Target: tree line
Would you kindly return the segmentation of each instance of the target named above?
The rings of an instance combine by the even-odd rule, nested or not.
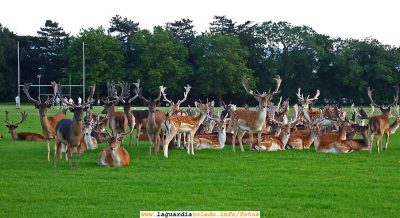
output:
[[[280,75],[283,80],[280,95],[295,102],[297,89],[302,87],[302,93],[315,95],[317,88],[321,93],[317,104],[343,103],[369,104],[366,89],[369,85],[374,90],[374,99],[381,104],[390,101],[394,90],[392,86],[399,83],[400,57],[399,47],[385,45],[373,38],[367,38],[363,40],[335,38],[319,33],[307,26],[294,26],[287,22],[271,22],[256,23],[249,21],[240,24],[224,16],[215,16],[208,31],[197,33],[190,19],[183,19],[165,24],[165,26],[155,26],[152,31],[140,28],[139,23],[117,15],[111,18],[109,30],[103,27],[83,29],[75,36],[65,32],[56,21],[47,20],[36,36],[20,36],[0,24],[0,102],[12,102],[17,93],[17,42],[19,42],[20,54],[21,84],[28,83],[38,84],[37,74],[42,74],[41,84],[48,84],[52,81],[59,81],[63,84],[68,84],[71,77],[72,84],[82,84],[83,59],[83,45],[85,50],[85,63],[86,87],[96,83],[96,98],[107,95],[107,81],[120,81],[135,82],[140,79],[144,96],[157,96],[160,84],[169,88],[165,91],[171,99],[182,97],[185,85],[189,84],[193,87],[188,99],[188,104],[199,98],[236,103],[240,107],[245,103],[255,105],[256,101],[246,94],[241,81],[245,74],[250,79],[249,84],[250,89],[266,92],[275,86],[273,78]],[[82,96],[82,88],[73,88],[72,97]],[[32,89],[32,96],[37,96],[37,90]],[[51,93],[50,89],[42,88],[43,92]],[[27,101],[26,97],[22,94],[22,102]]]

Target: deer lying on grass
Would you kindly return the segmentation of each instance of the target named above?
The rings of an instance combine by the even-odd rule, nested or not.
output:
[[[84,111],[88,110],[88,105],[92,103],[92,99],[94,92],[94,85],[91,94],[90,93],[89,101],[81,106],[77,106],[73,103],[70,103],[63,98],[62,93],[62,88],[61,84],[58,84],[58,92],[61,98],[64,103],[70,106],[70,110],[74,115],[73,119],[64,119],[59,121],[56,127],[57,136],[56,143],[57,147],[56,150],[57,152],[54,161],[54,168],[56,168],[57,156],[59,152],[60,154],[61,148],[61,143],[67,146],[67,152],[69,163],[69,169],[72,169],[72,164],[71,160],[72,154],[71,147],[77,147],[76,168],[79,168],[79,160],[80,146],[83,146],[84,141],[83,126],[83,115]]]
[[[159,95],[156,99],[152,100],[150,99],[152,98],[146,99],[141,95],[140,96],[145,102],[148,106],[149,107],[148,112],[148,117],[147,121],[146,126],[147,135],[149,136],[149,155],[151,155],[151,150],[152,144],[154,144],[155,150],[155,155],[157,155],[159,149],[160,135],[161,133],[161,139],[164,139],[165,131],[164,121],[166,120],[166,117],[164,113],[160,111],[156,111],[156,105],[159,103],[161,96],[162,93],[165,88],[163,86],[159,86],[160,90]]]
[[[223,149],[225,145],[226,139],[226,125],[229,120],[229,118],[225,118],[229,115],[226,115],[221,121],[219,117],[219,115],[217,119],[213,118],[209,118],[212,119],[216,122],[218,133],[217,135],[211,134],[198,135],[194,136],[194,148],[198,150],[205,149]]]
[[[49,98],[44,102],[43,103],[40,99],[40,95],[37,100],[36,100],[30,97],[29,93],[29,89],[32,84],[33,83],[25,83],[23,90],[25,94],[26,94],[29,100],[35,103],[35,107],[39,110],[40,120],[42,128],[42,132],[46,140],[47,146],[47,161],[50,162],[50,139],[56,139],[57,135],[56,131],[55,129],[57,124],[60,120],[65,119],[67,118],[65,114],[59,113],[61,114],[56,114],[50,117],[47,117],[47,109],[51,107],[52,105],[50,102],[54,100],[56,95],[56,88],[57,84],[55,82],[51,82],[53,89],[54,93],[52,98],[50,100]],[[54,148],[54,154],[56,154],[56,143],[55,141]],[[60,158],[61,160],[61,156],[60,154]]]
[[[367,126],[361,126],[361,134],[363,138],[364,139],[353,139],[337,141],[332,143],[334,145],[330,145],[328,146],[335,147],[340,147],[345,148],[349,147],[354,150],[369,150],[369,144],[370,144],[368,136],[368,130]]]
[[[322,133],[321,123],[319,122],[323,119],[322,115],[320,119],[312,123],[312,127],[311,131],[313,131],[314,139],[314,145],[317,152],[334,153],[348,153],[353,152],[353,149],[349,146],[342,144],[334,144],[333,142],[341,141],[346,139],[346,132],[351,132],[352,130],[351,124],[346,120],[342,120],[340,117],[336,116],[339,126],[339,131],[337,132],[326,133]],[[322,109],[320,113],[322,114]]]
[[[382,148],[382,139],[383,135],[386,135],[386,144],[384,150],[386,150],[389,142],[389,133],[394,134],[400,123],[399,108],[398,104],[396,110],[397,115],[396,119],[394,123],[390,125],[388,120],[392,117],[391,110],[392,106],[398,103],[399,91],[399,86],[397,85],[393,87],[396,89],[396,94],[394,98],[394,102],[388,105],[386,109],[376,104],[375,103],[372,98],[372,92],[375,90],[370,90],[370,87],[368,87],[368,95],[373,105],[377,107],[382,111],[382,115],[375,116],[371,117],[369,121],[368,126],[370,137],[370,152],[371,154],[373,139],[375,134],[377,134],[377,139],[376,143],[378,154]],[[379,143],[381,148],[379,150]]]
[[[166,134],[166,138],[164,142],[164,156],[168,159],[168,150],[166,147],[172,139],[177,133],[190,132],[190,136],[189,138],[190,142],[190,146],[188,146],[188,154],[190,154],[190,147],[192,150],[192,155],[194,155],[194,135],[197,130],[206,117],[209,112],[209,108],[213,102],[207,103],[206,104],[195,102],[196,108],[200,108],[200,117],[185,116],[177,115],[168,117],[165,122]]]
[[[280,77],[276,78],[277,83],[277,87],[273,93],[268,92],[268,95],[265,91],[263,94],[254,94],[252,90],[249,90],[247,83],[246,75],[242,81],[242,83],[247,93],[251,95],[259,102],[259,106],[257,111],[254,111],[242,109],[236,110],[231,112],[231,122],[232,128],[234,132],[232,142],[233,151],[235,152],[235,139],[237,134],[239,133],[238,138],[241,150],[244,151],[242,143],[242,138],[245,131],[248,131],[250,136],[250,140],[253,141],[253,132],[258,132],[258,141],[261,141],[261,136],[262,130],[265,125],[267,112],[267,106],[273,96],[279,93],[279,88],[282,81]],[[252,153],[251,145],[250,147],[250,153]],[[261,149],[258,151],[261,152]]]
[[[128,113],[128,117],[129,115],[133,121],[133,122],[130,127],[131,131],[127,133],[117,134],[115,136],[108,133],[106,129],[106,133],[109,137],[108,141],[109,143],[109,147],[105,148],[99,153],[98,160],[97,164],[104,166],[108,166],[108,167],[112,166],[114,167],[129,166],[130,161],[130,157],[128,152],[123,148],[119,146],[119,144],[123,139],[124,136],[132,133],[134,129],[135,123],[134,124],[135,119],[131,113]]]
[[[15,141],[19,140],[22,141],[26,140],[27,141],[46,141],[45,137],[39,134],[35,133],[26,132],[16,133],[16,129],[18,128],[18,124],[19,124],[23,123],[26,119],[28,115],[24,112],[23,114],[21,111],[22,117],[22,121],[14,124],[13,121],[10,124],[8,117],[9,112],[7,110],[6,112],[6,118],[5,122],[7,123],[6,127],[9,129],[9,133],[11,133],[12,139]]]
[[[307,135],[300,134],[292,135],[292,132],[287,143],[286,149],[287,148],[291,148],[300,150],[303,149],[309,149],[311,145],[314,141],[314,137],[313,132],[309,129],[311,128],[308,122],[306,125],[308,130]],[[296,104],[295,107],[295,112],[296,110],[295,114],[298,114],[298,106]]]

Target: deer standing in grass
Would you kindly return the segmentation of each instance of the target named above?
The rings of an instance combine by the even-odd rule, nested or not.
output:
[[[389,124],[389,119],[394,116],[391,113],[391,107],[398,103],[399,91],[399,86],[397,85],[393,87],[396,89],[396,94],[394,98],[394,102],[388,105],[389,106],[385,109],[374,102],[372,98],[372,92],[375,90],[370,90],[370,87],[368,87],[368,95],[371,101],[373,106],[377,107],[382,111],[382,115],[375,116],[371,117],[369,121],[368,126],[370,137],[370,152],[371,154],[373,139],[375,134],[377,134],[377,139],[376,143],[378,154],[382,148],[382,139],[383,135],[386,135],[386,144],[384,150],[386,150],[389,142],[389,134],[394,134],[400,124],[399,108],[398,104],[396,108],[397,116],[395,121],[393,124]],[[380,149],[379,147],[380,144]]]
[[[107,130],[106,129],[106,133],[109,137],[108,139],[109,147],[103,149],[99,154],[97,164],[98,162],[99,165],[111,167],[110,166],[116,167],[129,166],[130,161],[130,157],[128,152],[123,148],[118,145],[123,141],[124,136],[132,133],[134,129],[135,124],[135,120],[132,114],[128,112],[128,117],[133,121],[130,126],[130,132],[119,134],[113,135],[109,134]]]
[[[132,113],[135,123],[136,124],[132,127],[136,127],[137,131],[136,138],[136,146],[138,146],[139,136],[143,124],[144,126],[147,121],[147,117],[148,113],[147,111],[135,110],[130,110],[134,100],[141,95],[141,89],[139,89],[140,84],[140,80],[138,78],[137,83],[132,83],[136,86],[135,91],[136,95],[128,100],[129,101],[126,101],[122,98],[121,100],[123,104],[124,112],[128,120],[128,126],[133,126],[131,125],[133,121],[131,116],[128,116],[129,113]],[[129,96],[129,92],[130,86],[126,85],[128,84],[124,82],[119,84],[124,89],[128,90],[126,96]],[[130,135],[129,147],[130,146],[132,145],[133,131]]]
[[[56,88],[57,84],[55,82],[51,82],[53,89],[54,93],[52,98],[50,100],[49,97],[46,101],[42,102],[39,95],[38,100],[36,100],[30,97],[29,93],[29,89],[32,84],[30,83],[25,83],[23,90],[24,92],[27,96],[29,100],[35,103],[35,107],[39,110],[40,120],[42,128],[42,132],[46,140],[47,146],[47,161],[50,162],[50,139],[57,139],[56,129],[56,126],[59,121],[68,117],[64,114],[60,113],[61,114],[56,114],[50,117],[47,117],[47,109],[51,107],[52,106],[50,102],[53,101],[56,95]],[[56,154],[56,140],[55,140],[54,149],[54,154]],[[61,160],[61,156],[60,154],[60,158]]]
[[[83,121],[83,113],[88,110],[88,105],[92,103],[92,99],[94,92],[94,86],[89,98],[89,101],[81,106],[77,106],[73,103],[70,103],[63,98],[62,93],[62,88],[61,84],[58,84],[58,92],[61,98],[64,103],[70,106],[70,110],[74,115],[73,119],[64,119],[59,121],[56,127],[57,136],[56,143],[57,147],[56,148],[56,154],[54,160],[54,168],[56,168],[57,156],[61,151],[61,143],[67,146],[67,152],[69,163],[69,169],[72,169],[72,163],[71,159],[72,157],[71,148],[75,146],[77,151],[76,162],[76,168],[79,168],[79,160],[80,146],[84,144]]]
[[[235,153],[235,141],[237,133],[241,151],[244,151],[242,143],[242,138],[245,132],[248,131],[250,136],[250,141],[253,141],[253,132],[258,133],[258,141],[261,141],[262,130],[266,123],[267,107],[273,96],[279,93],[279,88],[282,81],[280,77],[274,79],[277,83],[277,87],[273,93],[268,92],[268,95],[265,91],[262,95],[261,93],[256,94],[251,90],[249,90],[247,83],[246,75],[242,81],[242,83],[247,93],[251,95],[259,102],[259,106],[257,111],[242,109],[231,111],[231,123],[233,131],[232,144],[233,150]],[[250,153],[252,153],[252,146],[250,146]],[[261,152],[261,149],[258,151]]]
[[[163,140],[164,139],[165,131],[164,121],[166,120],[166,117],[164,113],[156,110],[156,106],[159,102],[161,97],[162,92],[166,89],[166,87],[160,86],[159,96],[156,99],[152,100],[151,98],[147,99],[145,99],[141,94],[140,96],[145,102],[148,106],[148,117],[146,125],[146,131],[149,138],[149,155],[151,155],[151,150],[152,144],[154,144],[155,150],[155,155],[157,155],[159,149],[160,135],[161,133],[161,140]]]
[[[100,113],[104,114],[108,114],[109,120],[109,127],[111,131],[111,135],[116,135],[121,133],[125,133],[128,125],[128,119],[125,113],[123,112],[117,112],[115,111],[115,107],[121,99],[125,98],[129,91],[123,87],[120,96],[117,96],[117,91],[116,91],[114,82],[110,83],[108,83],[108,86],[109,94],[107,99],[102,99],[103,103],[105,103],[104,106],[104,110]],[[117,99],[110,102],[109,98],[112,97]],[[123,140],[121,143],[121,147],[123,147]]]
[[[167,135],[164,142],[164,156],[168,159],[168,149],[167,147],[172,139],[177,133],[190,132],[190,136],[189,138],[190,144],[189,144],[187,153],[190,154],[190,149],[192,149],[192,155],[194,155],[194,136],[199,127],[203,122],[209,112],[211,104],[214,104],[214,102],[206,103],[206,104],[195,102],[196,108],[200,108],[200,116],[196,117],[188,116],[177,115],[168,117],[165,122],[166,134]]]
[[[185,101],[186,101],[188,93],[190,92],[191,86],[190,87],[187,83],[187,86],[183,88],[185,88],[184,97],[182,100],[178,100],[178,101],[176,104],[172,101],[168,99],[167,98],[164,90],[168,88],[166,87],[162,90],[163,100],[169,103],[170,105],[170,110],[172,110],[171,116],[176,115],[187,116],[188,114],[186,111],[182,110],[180,110],[180,105]],[[182,141],[186,141],[186,133],[181,133],[176,135],[178,136],[176,137],[174,137],[174,141],[177,141],[177,148],[181,148],[181,144],[180,146],[181,141],[181,137],[183,134],[184,140]]]
[[[6,118],[5,122],[7,123],[6,127],[9,129],[9,133],[11,133],[12,139],[15,141],[19,140],[22,141],[46,141],[45,137],[41,135],[36,133],[24,132],[16,133],[16,129],[18,128],[18,124],[20,124],[24,122],[27,118],[28,114],[24,113],[21,112],[22,116],[22,121],[14,124],[13,121],[10,124],[8,117],[9,112],[7,110],[6,113]]]

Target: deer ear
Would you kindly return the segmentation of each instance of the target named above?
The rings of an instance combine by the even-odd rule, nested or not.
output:
[[[52,104],[47,104],[47,106],[46,104],[47,108],[51,108]]]
[[[83,111],[88,111],[89,109],[89,107],[87,106],[83,108]]]
[[[129,106],[134,106],[134,102],[133,101],[129,103],[131,105]]]
[[[146,106],[150,105],[145,101],[143,101],[145,106]]]
[[[74,108],[69,108],[70,112],[74,113],[72,112],[74,112]]]
[[[34,103],[35,109],[39,109],[39,105],[35,104]]]
[[[10,128],[10,125],[6,125],[7,128]]]

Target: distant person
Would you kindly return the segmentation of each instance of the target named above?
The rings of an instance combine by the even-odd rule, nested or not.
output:
[[[78,100],[78,104],[80,107],[82,103],[82,99],[79,95]]]
[[[72,98],[70,97],[69,101],[67,101],[71,104],[75,103],[74,102]]]
[[[64,102],[67,102],[68,101],[67,97],[64,97],[64,99],[63,105],[63,109],[67,109],[67,104],[65,103]]]
[[[50,102],[52,110],[53,108],[54,110],[54,104],[55,104],[54,100],[51,100]]]
[[[93,108],[93,104],[91,103],[88,105],[90,106],[90,110],[94,109]],[[89,102],[89,98],[88,97],[87,102]]]
[[[58,95],[56,98],[56,105],[57,109],[60,109],[60,99]]]
[[[97,104],[99,107],[100,105],[100,99],[98,99]]]
[[[15,98],[16,105],[16,109],[17,107],[19,110],[20,106],[20,98],[18,94]]]

